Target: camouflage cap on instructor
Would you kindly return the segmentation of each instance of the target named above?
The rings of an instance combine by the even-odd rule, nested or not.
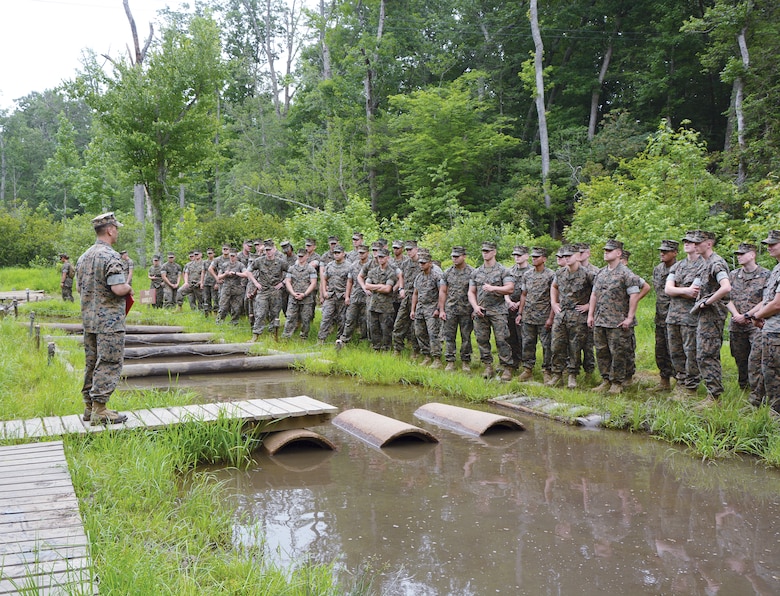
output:
[[[118,228],[124,226],[116,218],[114,212],[107,212],[96,217],[92,219],[93,228],[98,228],[105,225],[113,225]]]

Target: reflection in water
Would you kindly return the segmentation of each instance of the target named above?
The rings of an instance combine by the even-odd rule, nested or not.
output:
[[[315,462],[305,453],[295,453],[294,466],[257,454],[256,464],[246,471],[216,470],[217,477],[228,482],[242,516],[236,528],[236,540],[256,543],[258,534],[265,539],[264,548],[272,559],[286,566],[307,559],[324,563],[335,562],[345,581],[370,558],[387,579],[382,594],[674,594],[731,595],[780,593],[780,473],[736,460],[709,466],[648,437],[570,428],[530,417],[520,417],[528,431],[471,439],[423,424],[441,440],[440,444],[410,446],[424,449],[405,459],[374,449],[329,424],[315,429],[337,443],[339,451]],[[363,407],[410,423],[417,406],[442,397],[411,393],[405,403],[393,398],[399,388],[366,388],[330,380],[285,376],[266,386],[255,376],[230,386],[219,381],[202,392],[217,386],[223,399],[308,395],[344,408]]]

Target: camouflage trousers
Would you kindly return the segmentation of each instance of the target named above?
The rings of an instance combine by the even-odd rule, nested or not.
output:
[[[258,291],[254,299],[253,306],[254,320],[252,329],[252,333],[259,335],[268,327],[269,331],[277,329],[280,325],[281,299],[281,291],[276,289]]]
[[[156,308],[162,308],[163,304],[164,291],[162,285],[155,285],[154,282],[150,288],[155,290],[155,303],[153,306]]]
[[[552,335],[551,330],[544,325],[539,325],[523,323],[522,341],[523,339],[522,366],[528,369],[533,369],[536,363],[537,341],[541,342],[542,348],[542,371],[550,371],[552,366],[552,350],[551,345]]]
[[[222,322],[230,313],[233,324],[237,324],[241,311],[241,307],[244,297],[244,290],[239,286],[232,286],[228,287],[221,285],[219,292],[219,307],[217,320]]]
[[[62,299],[63,301],[67,301],[74,302],[73,291],[73,286],[72,282],[66,281],[63,285],[61,289]]]
[[[85,364],[84,381],[82,389],[83,402],[89,406],[94,402],[106,404],[108,402],[119,381],[123,364],[125,337],[125,331],[108,333],[84,333]]]
[[[762,402],[766,394],[762,362],[764,342],[764,335],[760,329],[756,328],[756,333],[751,346],[748,364],[748,375],[750,390],[750,400],[754,405]]]
[[[678,384],[683,387],[694,390],[698,387],[701,379],[697,358],[696,327],[685,325],[668,324],[666,327],[668,348]]]
[[[732,328],[729,334],[729,344],[730,352],[735,361],[738,371],[738,382],[741,389],[756,387],[756,379],[751,379],[751,372],[755,375],[760,374],[758,371],[750,371],[750,357],[753,345],[762,331],[751,324],[738,326],[732,323]]]
[[[511,311],[511,309],[507,315],[508,342],[511,351],[512,369],[518,369],[522,360],[522,322],[519,326],[516,322],[517,311]]]
[[[595,354],[600,374],[603,379],[620,385],[630,376],[631,366],[633,359],[634,346],[632,329],[597,327],[593,327]]]
[[[419,348],[415,335],[414,326],[410,317],[411,311],[411,298],[408,294],[401,302],[395,317],[392,333],[392,346],[394,350],[402,350],[407,339],[409,340],[413,351],[417,351]]]
[[[553,322],[551,343],[552,351],[552,358],[551,373],[560,374],[565,370],[570,374],[576,375],[580,373],[582,352],[587,341],[587,336],[591,334],[587,324],[587,315],[573,310],[565,310],[556,315]]]
[[[217,292],[215,286],[204,285],[202,291],[202,304],[204,312],[208,313],[217,311],[218,299]]]
[[[369,315],[370,327],[370,334],[373,350],[389,350],[394,336],[394,316],[392,311],[388,313],[384,312],[370,311]]]
[[[464,314],[458,315],[448,315],[442,325],[441,332],[445,345],[445,360],[448,362],[454,362],[456,358],[457,346],[457,337],[458,329],[460,329],[461,342],[460,355],[462,363],[470,363],[472,355],[472,347],[471,338],[473,330],[473,320],[470,314]]]
[[[321,310],[321,321],[318,336],[318,340],[322,341],[326,340],[334,326],[338,329],[337,337],[343,334],[345,323],[345,315],[347,307],[342,296],[335,296],[324,301]]]
[[[667,326],[664,324],[655,324],[655,361],[662,378],[670,379],[675,376],[674,371],[674,367],[672,363],[667,336]]]
[[[426,356],[430,356],[435,359],[440,359],[442,350],[441,339],[441,319],[432,315],[426,315],[418,311],[415,316],[414,323],[415,333],[420,350]]]
[[[181,306],[183,302],[183,298],[178,288],[173,288],[166,284],[165,284],[163,288],[163,307],[171,307],[175,305]]]
[[[347,307],[345,315],[345,323],[343,332],[339,338],[342,342],[349,342],[357,331],[361,337],[367,337],[367,305],[365,301],[356,302],[352,301]]]
[[[300,322],[300,337],[303,339],[308,339],[312,318],[311,302],[304,302],[296,300],[291,295],[288,300],[286,321],[282,335],[283,338],[291,338],[299,322]]]
[[[474,332],[480,354],[480,360],[485,364],[493,364],[493,359],[491,345],[491,329],[492,329],[500,364],[504,367],[512,367],[512,355],[508,340],[509,333],[506,314],[502,314],[494,315],[486,314],[482,317],[478,317],[474,318]]]
[[[596,368],[595,346],[593,329],[588,328],[588,332],[585,338],[585,343],[582,352],[582,369],[588,374],[593,373]]]
[[[191,310],[201,310],[202,306],[202,289],[198,286],[194,286],[187,284],[180,289],[179,292],[182,302],[185,295],[188,299],[189,305]]]
[[[773,333],[768,332],[762,333],[761,340],[761,366],[764,389],[764,396],[769,404],[776,412],[780,412],[780,333]]]
[[[699,320],[696,330],[696,357],[702,381],[711,397],[717,398],[723,393],[722,374],[720,355],[723,339],[724,318],[713,312],[705,312],[699,315]]]

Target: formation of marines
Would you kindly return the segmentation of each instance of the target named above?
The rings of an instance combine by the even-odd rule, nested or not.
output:
[[[156,255],[147,277],[156,291],[156,306],[180,309],[186,295],[191,308],[235,324],[248,314],[254,342],[266,331],[277,337],[308,339],[317,303],[323,311],[316,339],[323,344],[334,333],[337,350],[354,340],[368,340],[375,350],[390,350],[399,357],[407,347],[420,364],[450,371],[472,369],[472,333],[486,379],[533,381],[538,349],[541,344],[541,380],[546,386],[578,388],[581,370],[589,377],[598,366],[600,381],[592,390],[617,394],[634,381],[636,308],[652,286],[628,267],[629,252],[619,240],[609,239],[603,246],[604,267],[591,265],[589,244],[566,244],[556,252],[557,270],[547,266],[548,250],[543,247],[514,246],[512,268],[497,262],[495,243],[483,242],[479,267],[469,266],[463,246],[451,247],[452,265],[445,270],[415,241],[377,241],[367,246],[361,233],[355,233],[349,252],[334,235],[328,238],[328,250],[320,256],[311,237],[297,252],[288,240],[278,248],[273,240],[243,242],[242,251],[225,244],[219,257],[213,249],[192,252],[183,269],[170,252],[164,265]],[[710,231],[692,230],[680,241],[665,239],[659,245],[660,260],[650,280],[656,292],[655,355],[661,379],[653,391],[668,392],[673,399],[684,400],[697,395],[700,384],[707,390],[702,406],[714,404],[723,393],[720,351],[727,314],[731,313],[729,332],[731,352],[737,364],[739,385],[755,406],[768,401],[780,411],[780,383],[777,375],[764,372],[780,369],[780,300],[777,296],[780,268],[771,272],[756,264],[757,245],[743,242],[734,253],[740,265],[734,272],[714,250],[716,238]],[[763,242],[771,256],[780,259],[780,231],[772,231]],[[63,283],[67,285],[67,262],[64,258]],[[680,244],[685,256],[678,260]]]

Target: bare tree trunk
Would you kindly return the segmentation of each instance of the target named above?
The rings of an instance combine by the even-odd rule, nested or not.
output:
[[[378,192],[376,186],[376,168],[374,162],[375,154],[373,132],[373,123],[376,106],[373,90],[374,86],[373,80],[375,75],[373,63],[378,60],[378,52],[374,51],[373,55],[369,57],[368,53],[363,46],[360,51],[363,54],[366,68],[364,79],[364,91],[366,98],[365,106],[366,110],[367,153],[367,174],[372,210],[377,211]],[[384,22],[386,15],[385,0],[381,0],[377,29],[375,49],[379,47],[383,35]]]
[[[544,194],[545,207],[549,210],[551,206],[551,199],[549,191],[549,180],[550,162],[549,143],[546,119],[544,95],[543,64],[543,57],[544,49],[539,27],[537,0],[530,0],[530,21],[535,50],[534,64],[536,87],[536,101],[542,164],[542,183]],[[551,232],[554,232],[554,220],[551,224]]]
[[[319,41],[322,57],[322,80],[330,80],[332,77],[331,57],[329,47],[325,39],[328,19],[326,15],[325,6],[325,0],[320,0],[320,16],[322,24],[319,33]]]
[[[221,214],[220,191],[220,175],[219,162],[218,159],[215,167],[214,186],[215,213],[218,218]],[[217,147],[217,153],[219,153],[220,135],[219,133],[221,124],[221,98],[218,90],[217,92],[217,129],[215,135],[215,144]]]
[[[0,205],[5,205],[5,197],[6,185],[7,169],[5,148],[4,135],[4,127],[0,124]]]
[[[153,37],[153,26],[150,22],[150,27],[149,36],[145,42],[143,48],[141,48],[139,41],[136,25],[129,6],[129,0],[123,0],[124,9],[130,25],[133,41],[134,51],[130,53],[131,62],[136,65],[140,65],[144,62],[147,52]]]
[[[146,229],[145,206],[145,188],[141,183],[134,185],[134,214],[137,221],[140,225],[139,233],[137,239],[137,253],[139,257],[141,267],[146,267],[145,236]]]
[[[281,109],[278,90],[278,81],[277,74],[275,70],[275,63],[272,42],[273,37],[271,33],[273,24],[271,16],[271,0],[266,0],[265,25],[264,47],[265,47],[266,58],[268,65],[268,72],[271,83],[271,89],[273,101],[277,117],[281,118]]]
[[[745,182],[747,175],[747,170],[745,158],[746,143],[745,138],[745,126],[743,106],[744,94],[744,81],[742,76],[738,76],[734,82],[735,90],[734,105],[737,130],[737,138],[739,149],[739,161],[737,181],[737,185],[741,187]],[[737,36],[737,41],[744,70],[749,71],[750,61],[746,40],[746,27],[744,27]]]
[[[610,63],[613,50],[613,45],[611,39],[610,41],[607,50],[603,58],[601,67],[598,78],[598,87],[594,88],[592,93],[590,115],[588,129],[588,140],[592,141],[595,135],[598,116],[598,107],[601,93],[601,89]]]

